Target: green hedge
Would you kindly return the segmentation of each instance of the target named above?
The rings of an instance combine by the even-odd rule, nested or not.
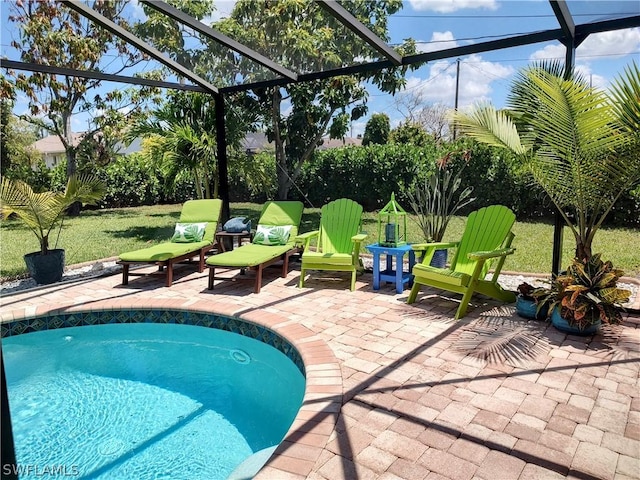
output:
[[[394,192],[400,205],[408,209],[407,191],[434,171],[438,160],[450,153],[451,168],[460,168],[465,160],[462,152],[469,151],[469,161],[463,171],[461,189],[473,185],[476,200],[461,215],[483,206],[500,203],[512,208],[519,219],[553,218],[555,208],[541,189],[520,169],[512,156],[504,151],[486,146],[467,139],[452,143],[438,144],[431,141],[422,146],[393,144],[358,147],[353,146],[317,151],[310,162],[304,165],[296,186],[290,190],[290,198],[302,200],[309,206],[319,207],[336,198],[348,197],[362,204],[367,211],[374,211],[384,206]],[[99,206],[109,208],[183,202],[195,196],[194,186],[188,181],[178,181],[174,189],[167,188],[167,182],[159,168],[143,159],[138,153],[118,158],[105,167],[91,169],[107,184],[107,194]],[[229,158],[229,178],[230,200],[236,202],[261,202],[274,197],[277,190],[274,155],[270,151],[250,156],[242,152],[231,152]],[[34,170],[13,168],[7,172],[7,176],[23,179],[40,190],[64,188],[67,167],[64,162],[49,172],[42,164]],[[607,224],[635,228],[640,227],[640,185],[620,198],[607,218]]]
[[[390,144],[388,145],[371,145],[364,147],[346,147],[320,151],[315,154],[313,160],[304,166],[299,182],[299,186],[307,200],[315,206],[320,206],[329,201],[337,198],[348,197],[362,204],[367,211],[382,208],[389,200],[393,191],[399,203],[406,203],[406,191],[425,169],[432,171],[439,148],[434,144],[424,147]],[[303,199],[301,193],[292,189],[292,197]]]

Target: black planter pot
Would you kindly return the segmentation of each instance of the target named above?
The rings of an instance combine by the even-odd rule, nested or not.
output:
[[[57,282],[61,280],[63,275],[65,260],[65,253],[63,249],[54,249],[48,251],[48,255],[42,255],[41,252],[35,252],[24,255],[25,262],[31,277],[39,284],[49,284]]]

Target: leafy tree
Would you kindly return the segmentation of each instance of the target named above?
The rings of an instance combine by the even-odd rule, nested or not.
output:
[[[635,62],[616,82],[612,94],[590,87],[589,82],[576,74],[566,80],[558,64],[532,66],[522,71],[517,78],[508,97],[508,111],[498,111],[490,105],[481,105],[469,114],[457,113],[454,118],[462,131],[484,143],[513,151],[553,202],[574,235],[576,242],[576,258],[584,262],[592,257],[592,242],[597,231],[619,197],[640,181],[640,106],[640,70]]]
[[[387,114],[381,113],[379,114],[373,114],[367,123],[365,127],[362,143],[363,147],[372,144],[387,144],[389,140],[390,128],[390,120]]]
[[[432,142],[431,138],[420,124],[409,121],[405,121],[396,128],[391,131],[389,135],[389,139],[390,143],[407,144],[421,146],[425,145],[428,143]]]
[[[213,96],[201,93],[174,91],[168,94],[167,99],[160,107],[151,112],[149,118],[141,118],[128,129],[126,138],[132,140],[137,137],[147,137],[144,150],[146,157],[155,161],[162,167],[165,176],[171,183],[169,187],[173,188],[176,181],[184,179],[185,175],[190,176],[195,186],[198,198],[216,198],[218,193],[217,151],[215,101]],[[237,149],[247,127],[240,127],[242,120],[231,111],[227,114],[227,122],[230,126],[227,139],[231,147]]]
[[[118,63],[110,61],[109,73],[117,74],[144,60],[139,52],[135,52],[123,41],[79,14],[56,2],[43,2],[35,0],[24,0],[10,3],[11,14],[8,19],[18,26],[20,38],[12,40],[12,46],[20,51],[20,59],[24,62],[63,66],[80,70],[101,70],[104,66],[104,56],[110,52],[117,52]],[[128,90],[118,89],[104,95],[90,95],[91,90],[100,84],[99,80],[74,77],[59,77],[44,73],[16,74],[10,71],[11,83],[3,83],[3,87],[14,88],[24,92],[29,100],[30,117],[25,115],[25,119],[59,137],[66,150],[68,178],[76,172],[76,149],[72,141],[71,117],[75,113],[86,111],[101,111],[105,113],[93,118],[95,127],[84,134],[91,137],[98,130],[109,137],[122,121],[127,110],[129,116],[138,112],[137,108],[152,90],[146,89]],[[95,1],[89,2],[90,7],[109,18],[118,18],[127,4],[126,0]],[[118,20],[125,28],[129,28],[122,19]],[[112,65],[119,65],[114,71]]]
[[[435,140],[439,142],[448,139],[450,130],[447,114],[450,109],[446,105],[438,103],[431,104],[426,101],[424,91],[418,90],[400,92],[394,101],[395,107],[403,116],[406,122],[418,124]]]
[[[210,187],[213,180],[214,186],[213,197],[217,197],[216,150],[215,123],[215,112],[212,96],[198,93],[173,92],[168,95],[168,100],[149,117],[133,125],[127,132],[127,138],[132,139],[138,137],[148,137],[144,145],[143,153],[162,167],[166,178],[172,182],[170,188],[185,174],[190,175],[194,181],[198,198],[212,198]]]
[[[5,99],[0,102],[1,126],[0,134],[1,172],[2,175],[8,175],[29,169],[37,164],[40,159],[40,154],[31,146],[37,139],[37,130],[31,125],[12,114],[13,102]]]
[[[162,167],[167,178],[175,185],[175,181],[190,176],[195,185],[198,198],[218,197],[217,148],[215,102],[214,96],[200,93],[174,92],[169,94],[166,101],[152,113],[150,119],[140,119],[128,133],[126,138],[133,139],[136,135],[149,137],[146,152],[148,158],[155,159]],[[194,35],[193,30],[143,4],[144,10],[148,17],[147,21],[136,26],[136,33],[181,64],[216,85],[226,85],[234,82],[236,68],[219,68],[219,54],[226,58],[228,51],[216,43],[210,43],[207,48],[200,48],[200,39]],[[256,116],[242,109],[228,108],[225,122],[227,143],[235,153],[246,133],[252,128]],[[183,12],[200,21],[213,14],[215,7],[213,0],[194,1],[188,0],[178,0],[171,3]],[[246,98],[246,93],[235,94],[233,103],[242,104]],[[229,156],[230,162],[243,157],[234,154]]]
[[[404,83],[404,74],[408,68],[404,66],[386,71],[289,84],[282,87],[266,87],[253,92],[253,96],[245,100],[245,107],[256,114],[275,146],[279,198],[284,200],[300,175],[302,166],[311,156],[327,132],[331,138],[341,138],[346,134],[350,120],[357,120],[366,114],[367,91],[360,82],[369,81],[386,92],[395,93]],[[239,0],[229,18],[221,20],[214,26],[232,38],[238,39],[267,57],[296,72],[322,71],[357,63],[357,59],[376,55],[367,44],[358,38],[311,0],[286,0],[275,2],[264,0]],[[387,27],[388,16],[398,11],[403,3],[399,0],[355,0],[345,4],[348,10],[383,40],[388,40]],[[235,73],[239,82],[258,81],[270,78],[263,67],[247,59],[225,55],[223,59],[212,60],[208,70],[231,71]],[[403,54],[413,53],[416,47],[411,40],[397,49]]]

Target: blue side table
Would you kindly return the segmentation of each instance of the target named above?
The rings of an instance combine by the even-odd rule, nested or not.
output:
[[[415,252],[409,244],[396,247],[387,247],[377,244],[373,244],[366,247],[373,255],[373,290],[379,290],[381,280],[396,283],[396,293],[402,293],[406,282],[410,287],[413,281],[412,269],[415,263]],[[409,268],[408,272],[403,272],[403,256],[408,253],[409,255]],[[380,271],[380,261],[381,255],[386,255],[386,270]],[[395,257],[396,271],[393,270],[393,258]]]

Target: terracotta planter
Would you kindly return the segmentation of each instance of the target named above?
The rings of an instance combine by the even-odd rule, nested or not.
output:
[[[41,252],[35,252],[24,255],[24,260],[31,277],[39,284],[49,284],[57,282],[61,280],[63,275],[65,262],[65,251],[61,249],[48,250],[48,255],[42,255]]]
[[[516,299],[516,311],[519,316],[524,318],[529,319],[543,320],[547,318],[548,312],[548,305],[544,305],[538,313],[537,309],[538,305],[532,300],[526,298],[520,295],[518,295]]]
[[[552,313],[551,318],[552,325],[557,329],[562,332],[574,335],[587,336],[595,334],[600,327],[602,321],[598,320],[596,323],[586,326],[583,330],[576,326],[572,325],[565,319],[561,316],[559,307],[556,307]]]

